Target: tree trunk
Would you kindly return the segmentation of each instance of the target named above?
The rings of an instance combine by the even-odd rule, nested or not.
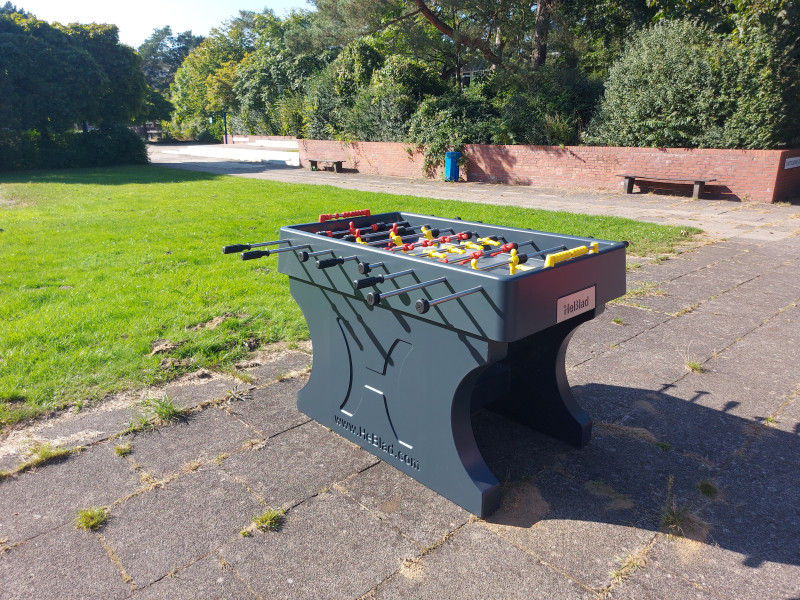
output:
[[[532,43],[531,63],[533,68],[541,67],[545,63],[547,51],[547,43],[550,27],[550,19],[554,0],[538,0],[536,18]]]

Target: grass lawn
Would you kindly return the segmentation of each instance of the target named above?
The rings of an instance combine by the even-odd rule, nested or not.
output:
[[[668,227],[620,219],[349,191],[325,186],[287,184],[146,166],[123,168],[26,173],[0,176],[0,428],[50,410],[81,405],[112,392],[160,382],[201,366],[224,370],[245,356],[254,343],[305,339],[308,334],[302,315],[289,294],[287,277],[277,273],[275,258],[246,262],[220,254],[224,244],[276,239],[280,225],[314,221],[318,214],[367,208],[376,212],[402,210],[616,240],[631,240],[630,252],[641,256],[667,252],[686,239],[686,228]],[[181,344],[167,354],[151,355],[153,341],[161,339]],[[159,365],[165,356],[185,361],[186,365],[164,370]],[[224,315],[232,315],[215,328],[194,327]]]

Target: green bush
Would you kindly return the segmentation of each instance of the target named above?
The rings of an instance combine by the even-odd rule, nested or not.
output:
[[[621,57],[610,69],[601,106],[590,125],[584,140],[590,144],[623,146],[662,147],[771,148],[781,143],[781,128],[786,112],[782,98],[781,83],[773,68],[772,45],[755,37],[740,39],[721,36],[689,21],[662,22],[636,35]]]
[[[107,166],[131,164],[146,164],[148,160],[146,147],[142,139],[127,127],[112,127],[107,129],[85,133],[73,131],[55,134],[44,137],[36,131],[19,132],[5,131],[0,132],[0,170],[13,170],[47,168],[73,168]]]
[[[546,65],[531,72],[512,76],[495,76],[480,85],[485,88],[482,93],[491,99],[499,114],[499,125],[493,136],[493,143],[504,144],[556,145],[578,144],[584,123],[588,122],[598,103],[602,90],[599,80],[586,76],[578,70],[553,67]]]
[[[408,139],[412,143],[424,145],[425,151],[423,168],[429,173],[443,163],[446,151],[462,151],[464,144],[491,144],[493,134],[498,128],[497,113],[490,103],[480,96],[467,91],[466,93],[456,89],[441,96],[429,98],[423,101],[410,120]]]

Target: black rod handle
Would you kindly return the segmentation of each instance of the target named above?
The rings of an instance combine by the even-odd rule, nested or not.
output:
[[[223,254],[230,254],[250,250],[251,246],[248,244],[236,244],[224,246],[222,250]]]
[[[318,269],[325,269],[333,266],[340,265],[344,263],[349,261],[358,260],[357,256],[353,256],[345,257],[338,257],[327,259],[317,260],[316,265]]]
[[[256,251],[244,252],[241,254],[242,260],[250,260],[285,252],[297,250],[303,248],[310,248],[310,245],[301,245],[299,246],[291,246],[283,248],[263,250],[264,251]]]
[[[369,277],[358,280],[353,280],[354,289],[361,289],[382,283],[387,280],[402,276],[409,275],[415,272],[411,269],[388,274]]]
[[[245,261],[247,260],[251,260],[271,255],[269,250],[262,251],[254,250],[256,251],[241,252],[241,259]]]
[[[222,250],[224,254],[229,254],[249,250],[253,248],[261,247],[278,244],[285,243],[290,243],[290,240],[275,240],[266,242],[250,244],[239,244],[224,246]]]
[[[428,312],[430,307],[475,293],[483,291],[483,286],[477,286],[477,287],[459,292],[433,300],[428,300],[423,298],[416,301],[415,306],[416,309],[419,314],[424,314]]]
[[[366,275],[375,268],[384,266],[384,262],[374,263],[362,263],[364,262],[358,264],[358,273]]]
[[[355,290],[373,286],[384,282],[384,278],[381,274],[376,276],[369,277],[351,281]]]

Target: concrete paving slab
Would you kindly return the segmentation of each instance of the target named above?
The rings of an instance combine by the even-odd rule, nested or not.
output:
[[[239,534],[240,530],[247,526],[254,516],[263,512],[264,506],[242,486],[217,467],[204,467],[197,471],[181,476],[165,485],[140,494],[113,508],[109,519],[102,532],[107,542],[137,587],[147,586],[172,572],[197,561]]]
[[[378,600],[401,598],[457,598],[461,600],[483,600],[487,598],[555,600],[561,598],[575,600],[595,597],[592,592],[574,582],[479,524],[468,524],[427,555],[404,564],[400,571],[378,587],[372,597]]]
[[[294,598],[335,599],[360,597],[399,569],[404,560],[411,559],[419,553],[419,549],[399,533],[383,523],[369,511],[336,491],[319,494],[288,512],[280,529],[230,541],[220,549],[219,554],[260,597],[278,600]]]
[[[316,423],[310,422],[267,440],[264,447],[239,453],[226,460],[223,467],[231,476],[235,477],[273,508],[289,507],[308,498],[327,487],[378,462],[375,457]]]
[[[61,600],[106,600],[126,598],[133,589],[123,581],[121,573],[109,557],[97,535],[89,532],[77,530],[69,523],[0,554],[0,598],[4,600],[24,600],[54,598]]]
[[[152,476],[159,479],[186,470],[188,465],[195,461],[207,461],[224,454],[232,453],[243,446],[248,440],[258,437],[257,433],[232,416],[213,406],[196,413],[191,413],[183,420],[154,430],[141,432],[130,438],[132,446],[131,459]]]
[[[630,401],[618,405],[618,411],[614,413],[612,405],[602,413],[603,419],[596,419],[598,430],[622,427],[645,432],[651,442],[675,452],[696,457],[706,464],[721,465],[748,440],[752,433],[752,422],[719,410],[708,408],[697,403],[669,392],[658,392],[647,390],[623,390],[603,389],[608,386],[585,384],[580,391],[581,404],[593,414],[594,405],[591,399],[598,396],[615,394]],[[587,402],[582,399],[586,396],[590,397]]]
[[[383,522],[397,530],[423,548],[431,546],[468,521],[471,514],[384,462],[381,462],[346,480],[338,486],[356,501],[370,510]]]
[[[231,402],[228,407],[229,413],[247,425],[261,437],[266,438],[276,435],[309,421],[308,417],[296,409],[296,394],[305,384],[307,379],[303,377],[276,382],[265,387],[255,389],[250,392],[247,401],[241,402]]]
[[[289,352],[273,357],[267,362],[262,363],[257,366],[245,369],[246,373],[253,378],[256,384],[262,384],[271,382],[281,376],[285,376],[294,372],[304,372],[311,366],[312,358],[309,354],[302,352],[294,351],[296,352]]]
[[[596,383],[641,389],[658,390],[670,385],[687,373],[684,354],[679,347],[673,347],[671,339],[664,340],[665,334],[662,325],[655,329],[663,329],[656,334],[651,330],[624,343],[593,359],[570,368],[567,375],[571,385],[581,385],[587,383]]]
[[[240,393],[252,387],[251,385],[232,379],[217,377],[211,378],[199,378],[165,386],[163,393],[171,399],[176,407],[183,408],[194,408],[200,403],[223,398]]]
[[[209,598],[217,600],[257,600],[257,596],[250,590],[246,583],[239,578],[230,565],[215,553],[210,554],[187,567],[175,572],[151,585],[138,590],[131,596],[131,600],[195,600]]]
[[[73,521],[78,510],[95,506],[105,506],[139,488],[141,483],[127,461],[114,455],[108,443],[102,443],[76,455],[72,455],[62,461],[45,465],[17,476],[0,480],[0,539],[6,539],[9,544],[20,542],[56,528]]]
[[[719,600],[720,596],[694,583],[687,581],[681,577],[654,565],[647,565],[646,569],[635,572],[628,578],[614,586],[607,597],[611,600],[671,600],[678,598],[689,600]]]
[[[670,316],[661,312],[646,311],[633,307],[620,304],[610,304],[600,316],[579,326],[576,330],[567,348],[566,363],[568,368],[589,360],[605,353],[610,349],[631,339],[650,329],[659,325],[668,320]]]
[[[642,580],[651,567],[662,570],[676,578],[690,583],[696,588],[712,594],[714,598],[724,598],[734,600],[749,600],[753,598],[786,599],[800,597],[800,568],[795,564],[784,564],[779,562],[749,563],[746,554],[715,545],[711,545],[689,539],[665,536],[658,541],[649,555],[647,568],[631,577],[633,582]],[[628,582],[619,587],[624,590]]]
[[[562,469],[565,474],[582,482],[597,482],[609,487],[616,494],[630,500],[637,508],[637,526],[654,531],[660,530],[662,513],[666,504],[670,478],[673,479],[671,495],[679,506],[700,504],[703,500],[696,486],[698,482],[709,479],[717,472],[703,463],[653,444],[647,431],[623,426],[597,427],[591,444],[578,452],[567,454],[555,469]]]
[[[765,534],[774,531],[779,535],[795,535],[795,540],[800,540],[800,507],[797,500],[800,496],[800,480],[797,476],[800,465],[800,438],[795,435],[763,426],[754,430],[754,435],[751,442],[734,455],[729,465],[719,474],[717,481],[724,501],[710,507],[711,514],[720,514],[730,509],[730,516],[736,518],[753,518],[748,530],[758,529],[761,523],[773,523],[775,527],[769,527]],[[790,550],[795,562],[800,563],[800,543]]]
[[[800,436],[800,386],[799,386],[788,399],[784,403],[777,414],[774,421],[769,425],[775,429]]]
[[[130,418],[130,410],[126,408],[117,408],[110,410],[93,410],[77,414],[68,414],[56,419],[45,421],[30,432],[38,440],[49,441],[52,445],[67,448],[74,448],[94,443],[108,438],[125,429]]]
[[[798,300],[797,290],[786,284],[792,281],[795,274],[784,271],[784,266],[751,280],[715,298],[711,298],[704,302],[705,308],[714,314],[722,314],[739,319],[747,319],[751,321],[758,321],[772,317]]]
[[[578,481],[554,472],[546,472],[536,477],[507,484],[504,489],[501,508],[487,520],[486,527],[498,535],[586,587],[600,592],[611,584],[613,577],[611,573],[621,567],[627,556],[639,553],[656,535],[653,531],[635,526],[638,519],[635,503],[628,497],[602,481]]]
[[[723,352],[703,363],[708,372],[689,376],[674,386],[673,394],[701,405],[735,415],[751,422],[762,420],[772,415],[792,396],[800,384],[800,333],[791,323],[800,323],[800,308],[796,307],[782,313],[751,331]]]
[[[526,427],[488,410],[484,410],[475,414],[472,419],[473,429],[478,448],[487,465],[501,483],[518,480],[535,474],[561,460],[565,454],[577,451],[574,447]]]

